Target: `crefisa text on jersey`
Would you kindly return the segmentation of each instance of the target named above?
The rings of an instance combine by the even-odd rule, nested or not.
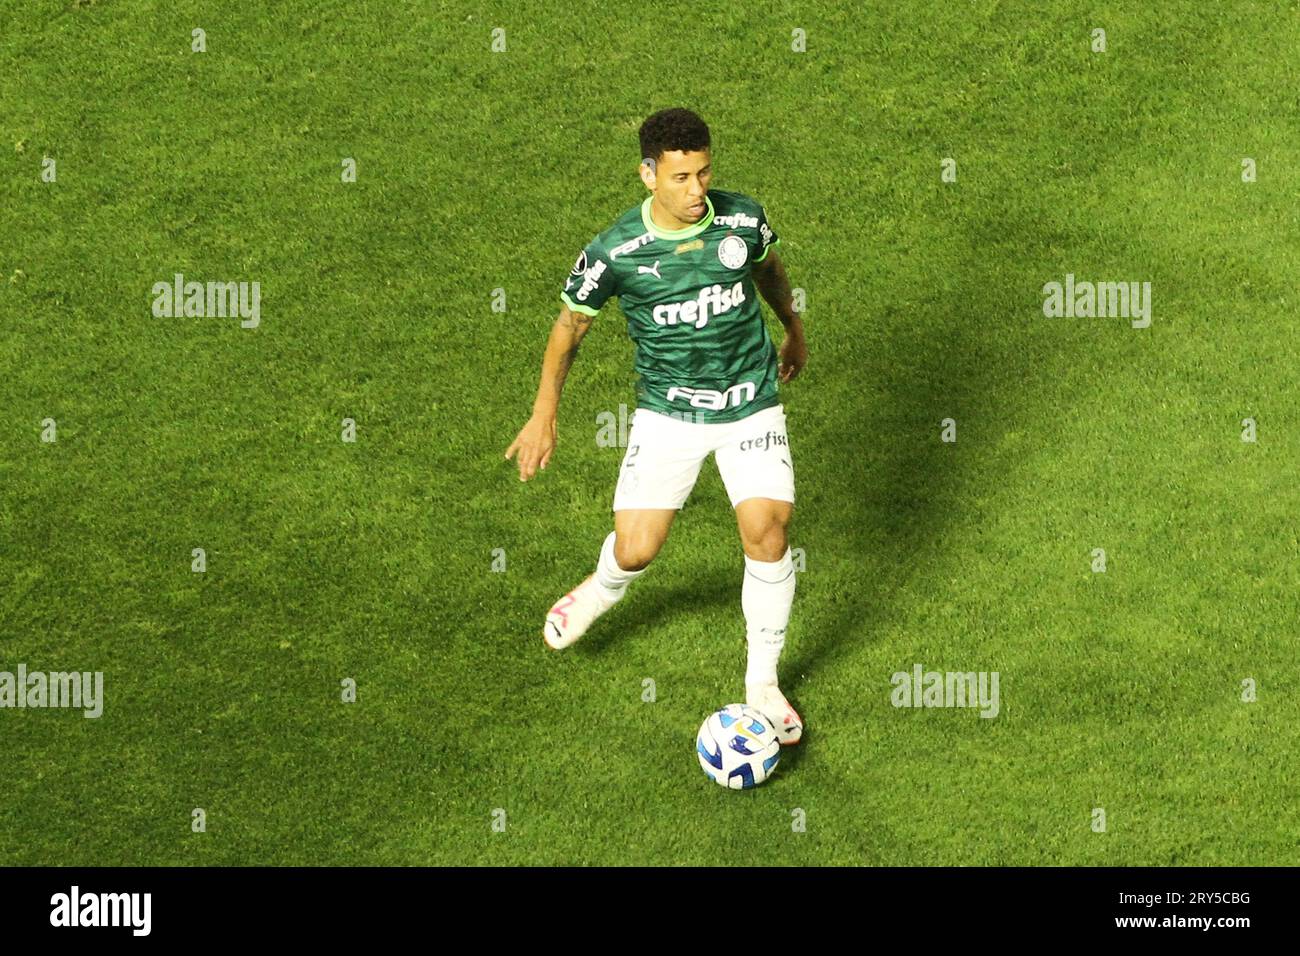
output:
[[[680,302],[659,304],[653,307],[653,318],[657,325],[668,326],[680,324],[690,325],[698,330],[706,325],[711,315],[720,315],[742,305],[746,300],[742,281],[738,281],[729,288],[716,284],[702,288],[695,299]]]

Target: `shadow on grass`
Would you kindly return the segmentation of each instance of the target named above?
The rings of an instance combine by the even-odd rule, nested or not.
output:
[[[984,440],[993,441],[1007,424],[989,426],[994,417],[1005,418],[1003,390],[1022,381],[1029,362],[1023,342],[1012,336],[992,336],[986,308],[950,292],[932,307],[947,318],[943,323],[903,323],[889,350],[896,360],[874,360],[871,374],[883,375],[861,407],[842,408],[836,440],[819,449],[820,479],[836,482],[821,493],[822,514],[802,514],[811,535],[805,538],[795,526],[791,538],[807,541],[811,567],[831,547],[849,555],[852,599],[825,607],[838,607],[806,631],[799,628],[799,591],[792,616],[792,639],[780,667],[785,683],[834,667],[862,641],[872,641],[885,625],[904,611],[899,604],[908,582],[927,573],[926,554],[960,512],[961,491],[997,460],[988,447],[961,443],[975,423]],[[940,422],[950,416],[957,421],[958,445],[940,442]]]
[[[617,605],[598,620],[580,643],[590,651],[600,653],[626,642],[662,635],[665,626],[677,620],[688,622],[699,617],[703,609],[716,605],[733,605],[740,616],[740,575],[714,569],[706,574],[678,584],[648,581],[644,576],[631,584],[629,589],[639,589],[634,603],[629,603],[631,592]],[[736,633],[744,635],[744,623],[740,617]]]

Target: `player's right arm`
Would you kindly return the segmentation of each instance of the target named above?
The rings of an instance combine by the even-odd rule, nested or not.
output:
[[[557,412],[563,385],[582,339],[586,334],[594,317],[574,312],[565,304],[552,328],[543,359],[540,383],[531,416],[504,455],[508,461],[518,449],[518,464],[521,482],[532,478],[539,467],[545,469],[557,442]]]
[[[600,307],[614,292],[612,269],[597,241],[593,241],[580,255],[561,294],[563,305],[559,316],[552,327],[543,359],[541,377],[531,416],[504,455],[508,461],[517,450],[520,481],[526,481],[549,462],[557,442],[557,413],[564,382],[583,338],[587,333]]]
[[[543,359],[542,373],[537,396],[534,403],[534,415],[540,412],[554,416],[557,412],[563,385],[581,342],[594,320],[594,316],[572,311],[567,304],[562,304],[561,312],[552,328]]]

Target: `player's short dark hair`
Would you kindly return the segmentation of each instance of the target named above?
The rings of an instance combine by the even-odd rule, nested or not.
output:
[[[708,126],[696,113],[684,108],[671,108],[657,112],[645,120],[639,131],[641,158],[658,161],[666,151],[679,150],[685,152],[697,151],[710,148],[711,142]]]

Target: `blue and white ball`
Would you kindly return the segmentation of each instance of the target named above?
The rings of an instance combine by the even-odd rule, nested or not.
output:
[[[749,789],[762,783],[775,771],[780,755],[780,744],[775,730],[767,718],[754,708],[740,704],[731,704],[707,717],[700,728],[696,743],[697,757],[706,775],[719,785],[733,789]]]

